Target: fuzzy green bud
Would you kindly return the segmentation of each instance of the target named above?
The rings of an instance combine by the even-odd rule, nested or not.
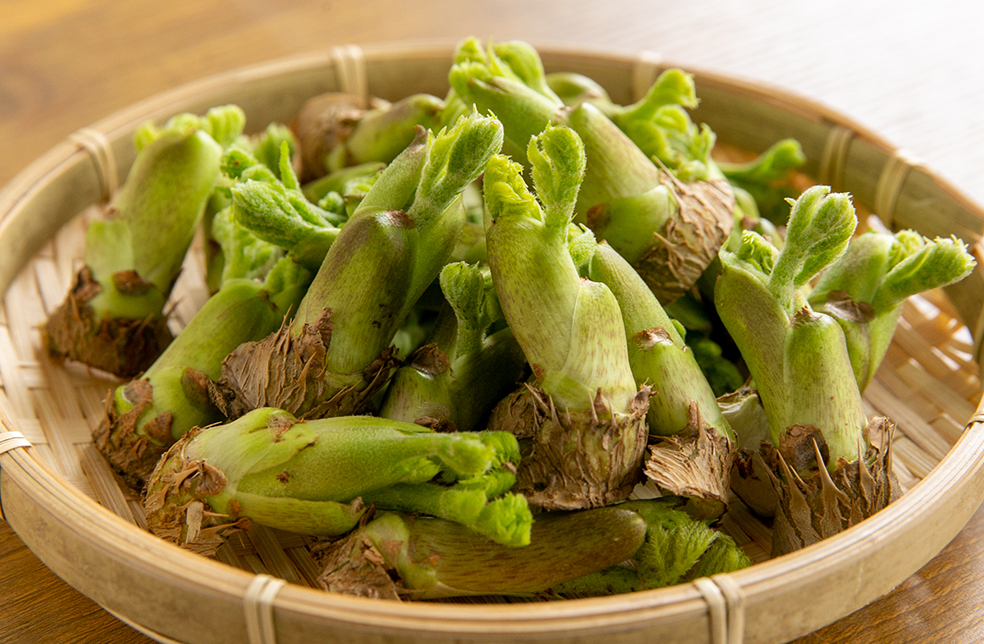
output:
[[[780,306],[788,310],[793,306],[794,292],[803,286],[845,252],[857,225],[857,217],[848,195],[841,193],[830,194],[830,189],[825,186],[813,186],[793,203],[788,225],[785,244],[776,262],[770,277],[769,285]]]

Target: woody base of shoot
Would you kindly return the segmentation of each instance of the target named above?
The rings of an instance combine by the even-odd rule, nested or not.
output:
[[[51,355],[56,358],[68,358],[125,378],[132,378],[147,369],[174,338],[167,327],[167,319],[161,315],[143,319],[113,318],[99,318],[88,302],[101,292],[102,287],[92,276],[89,268],[82,268],[79,273],[63,304],[50,316],[45,329],[45,341]]]
[[[238,418],[251,410],[263,407],[274,407],[288,411],[299,417],[318,418],[366,414],[375,396],[387,383],[400,362],[391,347],[387,349],[362,372],[350,374],[332,373],[326,359],[333,330],[330,310],[326,308],[313,324],[304,324],[299,334],[292,325],[285,325],[277,332],[258,342],[244,343],[223,362],[222,375],[217,384],[210,386],[210,396],[217,407],[230,419]]]
[[[641,469],[648,433],[646,422],[650,390],[644,385],[629,405],[628,413],[613,413],[608,403],[599,394],[589,410],[571,411],[558,409],[552,398],[537,386],[525,385],[504,400],[493,410],[489,425],[491,429],[511,432],[520,442],[522,457],[518,471],[515,491],[526,496],[530,504],[553,510],[570,510],[599,507],[625,500],[641,478]]]
[[[841,457],[831,471],[824,465],[826,445],[819,430],[810,426],[791,427],[778,448],[763,442],[762,452],[772,484],[778,498],[773,533],[772,557],[795,551],[845,530],[871,516],[901,496],[903,490],[892,470],[892,452],[891,443],[896,424],[882,417],[871,419],[865,430],[865,438],[870,446],[862,458],[849,463]]]

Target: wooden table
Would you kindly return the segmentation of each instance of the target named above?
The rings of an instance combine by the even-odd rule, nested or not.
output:
[[[586,0],[466,3],[450,0],[423,0],[409,4],[392,0],[265,2],[259,0],[171,1],[53,0],[44,4],[21,0],[0,1],[0,186],[45,150],[75,130],[129,104],[179,84],[234,67],[340,44],[441,38],[452,41],[470,34],[632,51],[657,49],[672,61],[781,86],[825,102],[915,154],[976,201],[984,201],[984,73],[976,29],[984,11],[949,0],[907,9],[905,3],[832,1],[822,4],[769,1],[674,3],[663,0]],[[984,641],[984,508],[944,552],[888,596],[825,629],[798,641],[802,644],[898,642],[959,644]],[[0,643],[134,643],[151,641],[112,618],[49,572],[5,525],[0,522]]]

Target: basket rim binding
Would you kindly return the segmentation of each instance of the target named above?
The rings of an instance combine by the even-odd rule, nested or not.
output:
[[[524,635],[557,633],[560,629],[596,632],[600,629],[641,627],[655,618],[679,619],[707,614],[713,641],[740,641],[739,625],[749,598],[780,593],[786,580],[840,567],[868,548],[889,541],[906,530],[905,519],[928,517],[945,496],[956,490],[967,492],[976,484],[978,502],[981,496],[980,473],[984,467],[984,404],[970,420],[962,437],[933,471],[901,499],[865,522],[816,545],[715,579],[718,590],[694,583],[626,595],[535,604],[475,605],[384,602],[337,595],[289,584],[263,605],[279,611],[322,617],[354,625],[373,623],[386,632],[410,630],[435,634],[483,634],[494,628],[501,633]],[[179,582],[208,582],[207,590],[241,603],[257,576],[189,553],[158,539],[109,512],[31,454],[31,450],[16,439],[17,427],[0,407],[0,422],[8,433],[0,433],[0,460],[4,495],[0,496],[0,519],[5,495],[22,493],[66,525],[85,533],[95,546],[119,552],[118,556],[137,566],[175,565],[169,575]],[[341,48],[283,59],[219,74],[157,95],[114,114],[87,129],[102,134],[105,148],[122,140],[128,143],[133,130],[149,118],[162,118],[202,93],[218,94],[258,78],[267,78],[288,71],[334,66],[341,71],[341,84],[356,89],[365,86],[364,61],[436,56],[449,60],[454,44],[400,44]],[[89,161],[97,154],[71,140],[59,144],[16,176],[0,194],[0,238],[18,231],[17,212],[68,168],[92,163],[93,183],[83,193],[93,203],[107,192],[109,164]],[[777,88],[685,67],[705,83],[714,83],[744,92],[841,129],[878,147],[892,160],[906,157],[878,136],[828,108]],[[607,50],[537,46],[545,60],[576,56],[633,66],[635,88],[645,88],[659,70],[673,65],[650,54],[617,54]],[[0,262],[10,275],[0,280],[0,291],[6,293],[10,280],[28,261],[17,256]],[[944,181],[936,179],[941,189],[973,210],[980,210]],[[715,591],[723,594],[725,609],[715,609]],[[896,169],[886,182],[902,184]],[[830,167],[839,167],[838,154],[832,153]]]

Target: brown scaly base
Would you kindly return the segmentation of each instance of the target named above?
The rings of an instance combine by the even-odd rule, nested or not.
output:
[[[774,518],[778,501],[771,480],[769,472],[760,452],[743,449],[738,449],[731,475],[731,490],[755,515],[761,518],[770,519]]]
[[[92,277],[91,271],[86,267],[79,271],[75,284],[69,292],[65,301],[50,317],[45,328],[45,341],[50,355],[58,359],[69,358],[124,378],[133,378],[148,369],[173,339],[164,318],[138,320],[118,318],[97,320],[88,302],[100,292],[102,287]]]
[[[676,435],[664,437],[655,437],[645,464],[645,473],[659,488],[677,496],[687,497],[694,500],[705,515],[720,516],[726,508],[729,496],[730,475],[735,455],[735,445],[707,424],[701,416],[697,403],[692,401],[689,410],[689,420],[687,426]]]
[[[518,437],[523,454],[514,491],[524,494],[531,504],[553,510],[570,510],[599,507],[625,500],[641,478],[641,468],[648,432],[645,417],[648,410],[650,391],[645,385],[634,398],[628,414],[612,414],[607,403],[598,393],[591,409],[577,412],[559,411],[551,399],[540,387],[526,385],[507,397],[493,410],[489,430],[509,431]]]
[[[142,433],[137,433],[137,421],[146,408],[153,404],[152,387],[148,380],[133,380],[124,386],[128,389],[127,398],[136,401],[135,406],[128,412],[121,414],[115,408],[113,391],[109,392],[105,400],[105,415],[98,427],[92,433],[93,441],[98,449],[132,489],[140,491],[167,447],[172,444],[171,427],[173,416],[169,413],[164,412],[142,426]]]
[[[903,491],[892,470],[891,442],[896,424],[885,418],[875,418],[870,421],[864,434],[871,446],[862,459],[849,463],[840,458],[833,473],[821,466],[805,479],[799,473],[807,445],[812,446],[814,463],[823,463],[826,446],[816,428],[799,426],[790,429],[791,440],[777,449],[763,442],[763,457],[768,465],[778,500],[773,532],[772,557],[795,551],[838,533],[871,516],[901,496]]]
[[[226,487],[227,481],[223,473],[201,460],[186,459],[183,448],[202,430],[196,428],[190,431],[168,450],[148,479],[144,507],[148,530],[160,538],[202,555],[212,556],[233,532],[248,528],[250,523],[248,519],[217,514],[211,511],[201,498],[218,494]]]
[[[660,301],[665,304],[672,302],[690,290],[707,267],[717,256],[721,247],[729,237],[734,226],[735,196],[725,179],[689,183],[681,182],[667,172],[660,172],[661,183],[671,183],[679,205],[679,213],[668,222],[662,234],[654,233],[652,246],[633,266]]]
[[[261,341],[244,343],[224,360],[219,382],[209,385],[210,399],[231,420],[260,407],[274,407],[288,411],[301,420],[363,414],[368,412],[376,394],[384,388],[400,362],[395,356],[392,348],[388,348],[362,372],[351,374],[337,374],[329,371],[326,357],[332,334],[331,312],[326,307],[313,324],[304,324],[300,335],[294,333],[293,324],[285,326]]]
[[[163,454],[174,442],[172,435],[173,414],[166,412],[161,413],[138,427],[138,421],[143,412],[153,406],[153,387],[147,379],[137,379],[124,385],[124,398],[135,406],[128,411],[120,414],[114,403],[115,392],[110,391],[106,397],[104,418],[92,434],[94,443],[110,464],[124,479],[131,488],[138,491],[143,489],[144,484]],[[207,377],[204,373],[187,367],[182,374],[182,383],[187,396],[207,402]]]
[[[383,556],[361,530],[357,529],[343,538],[330,542],[322,542],[312,547],[312,554],[321,572],[316,580],[320,588],[327,591],[361,597],[397,600],[401,599],[402,582],[393,581],[397,576],[396,571],[389,568]]]

